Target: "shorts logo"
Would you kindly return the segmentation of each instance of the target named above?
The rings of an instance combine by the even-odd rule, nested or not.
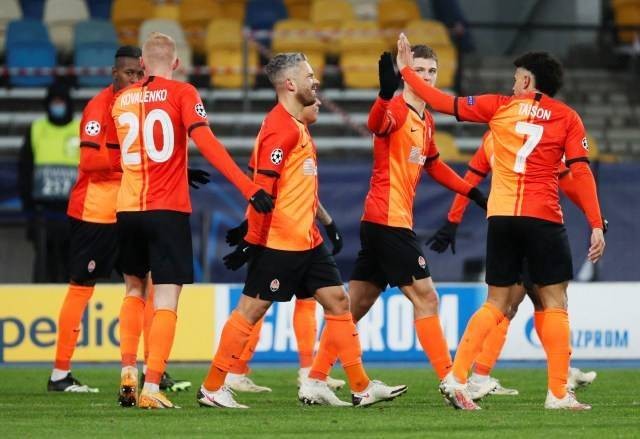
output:
[[[271,292],[275,292],[279,290],[280,287],[280,283],[278,279],[273,279],[270,284],[270,288]]]
[[[585,150],[589,151],[589,148],[588,141],[587,137],[584,137],[581,142],[582,146]]]
[[[101,127],[100,123],[97,121],[94,120],[87,122],[84,128],[86,134],[90,136],[96,136],[100,133]]]
[[[426,267],[426,261],[424,257],[423,256],[419,256],[418,261],[418,265],[423,269],[427,268]]]
[[[284,154],[282,149],[278,147],[277,147],[272,150],[272,151],[270,155],[270,159],[271,161],[274,165],[278,165],[282,162]]]
[[[94,260],[91,260],[88,264],[87,269],[89,273],[91,273],[95,270],[96,266],[96,264]]]
[[[195,111],[197,115],[205,119],[207,118],[207,115],[204,107],[202,103],[199,103],[195,105]]]

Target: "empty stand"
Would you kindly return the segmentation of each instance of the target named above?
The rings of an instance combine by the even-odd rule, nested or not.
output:
[[[55,49],[51,43],[45,26],[41,21],[31,20],[20,20],[9,23],[6,35],[6,63],[9,68],[53,68],[56,64],[56,54]],[[10,84],[16,86],[42,86],[49,85],[53,80],[53,74],[26,75],[18,74],[11,74],[9,80]]]
[[[274,28],[272,44],[272,50],[274,53],[283,52],[295,52],[299,51],[304,52],[308,58],[317,78],[321,81],[325,63],[324,44],[318,39],[311,22],[303,20],[293,19],[288,19],[277,22]]]
[[[102,20],[89,20],[91,21],[80,22],[76,24],[74,34],[74,65],[77,67],[100,68],[105,70],[102,74],[81,74],[77,75],[77,82],[78,86],[97,87],[107,86],[113,80],[108,70],[113,65],[115,53],[118,47],[117,35],[113,26],[110,21]]]
[[[70,53],[73,46],[73,30],[77,22],[89,19],[89,12],[86,4],[84,0],[46,0],[43,19],[48,28],[50,37],[55,47],[62,53]]]
[[[180,21],[187,40],[190,46],[195,53],[202,54],[206,53],[205,41],[207,25],[213,20],[221,18],[223,11],[219,2],[215,0],[183,0],[180,4]]]
[[[10,21],[18,20],[22,18],[22,13],[21,8],[17,0],[5,0],[0,8],[0,47],[4,48],[5,44],[5,35],[7,26]]]
[[[124,45],[134,45],[138,44],[139,28],[143,21],[153,16],[153,3],[149,0],[136,0],[134,3],[129,0],[114,0],[112,6],[111,18],[117,32],[120,43]]]
[[[381,53],[390,48],[381,35],[377,24],[374,20],[364,21],[354,21],[346,22],[341,28],[339,44],[340,56],[340,64],[342,71],[344,86],[355,88],[371,88],[378,87],[378,72],[377,63]]]

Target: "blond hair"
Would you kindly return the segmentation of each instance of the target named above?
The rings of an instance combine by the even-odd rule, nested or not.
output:
[[[163,67],[172,67],[177,58],[177,53],[175,40],[168,35],[158,32],[152,32],[142,46],[142,57],[144,64],[152,68]]]

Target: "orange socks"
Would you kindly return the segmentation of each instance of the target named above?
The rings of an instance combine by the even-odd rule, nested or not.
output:
[[[308,375],[309,378],[322,381],[326,381],[328,376],[338,357],[338,356],[334,348],[329,342],[326,330],[322,330],[320,338],[319,348],[313,360],[310,371]]]
[[[498,325],[504,317],[501,311],[491,303],[485,301],[485,304],[472,316],[460,341],[453,365],[453,372],[454,376],[459,383],[466,383],[468,374],[472,364],[476,358],[488,333]]]
[[[548,389],[558,398],[563,398],[566,394],[566,388],[570,359],[570,331],[568,315],[567,311],[557,308],[549,308],[544,311],[544,324],[541,331],[543,347],[547,356],[548,372]]]
[[[154,289],[152,284],[148,281],[146,291],[146,298],[144,310],[143,340],[144,346],[144,361],[146,365],[149,353],[149,336],[152,322],[155,311],[154,300]]]
[[[70,370],[71,366],[71,359],[73,355],[79,334],[82,316],[94,290],[94,286],[83,286],[70,284],[64,301],[59,314],[56,353],[54,368],[62,370]]]
[[[174,340],[177,319],[177,315],[173,310],[163,309],[159,309],[155,311],[149,334],[149,355],[147,363],[147,372],[145,381],[151,384],[159,384],[167,363]]]
[[[447,344],[438,315],[434,315],[417,319],[414,323],[417,335],[420,343],[432,366],[441,381],[452,367],[452,361]]]
[[[226,323],[222,332],[218,348],[204,383],[205,389],[209,391],[216,391],[223,385],[228,371],[232,368],[235,361],[239,359],[251,335],[254,326],[250,323],[237,311],[233,311]]]
[[[541,343],[543,338],[542,334],[542,330],[544,321],[544,311],[535,311],[534,314],[534,327]]]
[[[246,374],[249,372],[249,368],[248,364],[251,360],[255,352],[255,349],[259,341],[264,319],[264,317],[254,325],[246,345],[240,356],[239,360],[235,360],[228,372],[236,374]]]
[[[320,351],[326,351],[327,353],[336,352],[342,364],[348,379],[351,389],[356,392],[360,392],[367,388],[370,381],[362,364],[361,355],[362,355],[358,332],[352,318],[351,313],[347,313],[338,316],[325,315],[325,325],[321,339]],[[315,366],[317,361],[314,361],[314,365],[308,377],[315,378],[318,374]],[[323,350],[323,342],[326,346]]]
[[[313,362],[313,355],[317,334],[316,307],[316,300],[301,300],[297,299],[295,302],[293,321],[294,332],[296,337],[300,364],[300,368],[306,368],[311,366]]]
[[[126,296],[123,300],[120,311],[119,321],[120,331],[120,341],[121,363],[122,367],[131,366],[136,368],[137,354],[140,336],[143,328],[145,306],[145,302],[142,298],[135,296]]]
[[[476,360],[474,368],[474,372],[480,375],[488,376],[495,365],[496,362],[499,357],[505,342],[510,322],[510,320],[505,316],[502,321],[491,331],[485,340],[481,351]]]

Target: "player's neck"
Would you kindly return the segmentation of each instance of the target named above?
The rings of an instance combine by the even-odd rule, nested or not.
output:
[[[170,80],[172,79],[172,75],[173,71],[172,69],[166,70],[168,69],[163,69],[158,68],[154,69],[150,69],[146,70],[147,76],[152,76],[159,77]]]
[[[278,101],[285,109],[291,116],[298,120],[302,120],[302,115],[304,107],[295,96],[289,95],[278,95]]]
[[[424,100],[421,99],[409,90],[406,87],[403,91],[403,98],[407,104],[408,104],[413,108],[421,115],[424,113],[426,104]]]

